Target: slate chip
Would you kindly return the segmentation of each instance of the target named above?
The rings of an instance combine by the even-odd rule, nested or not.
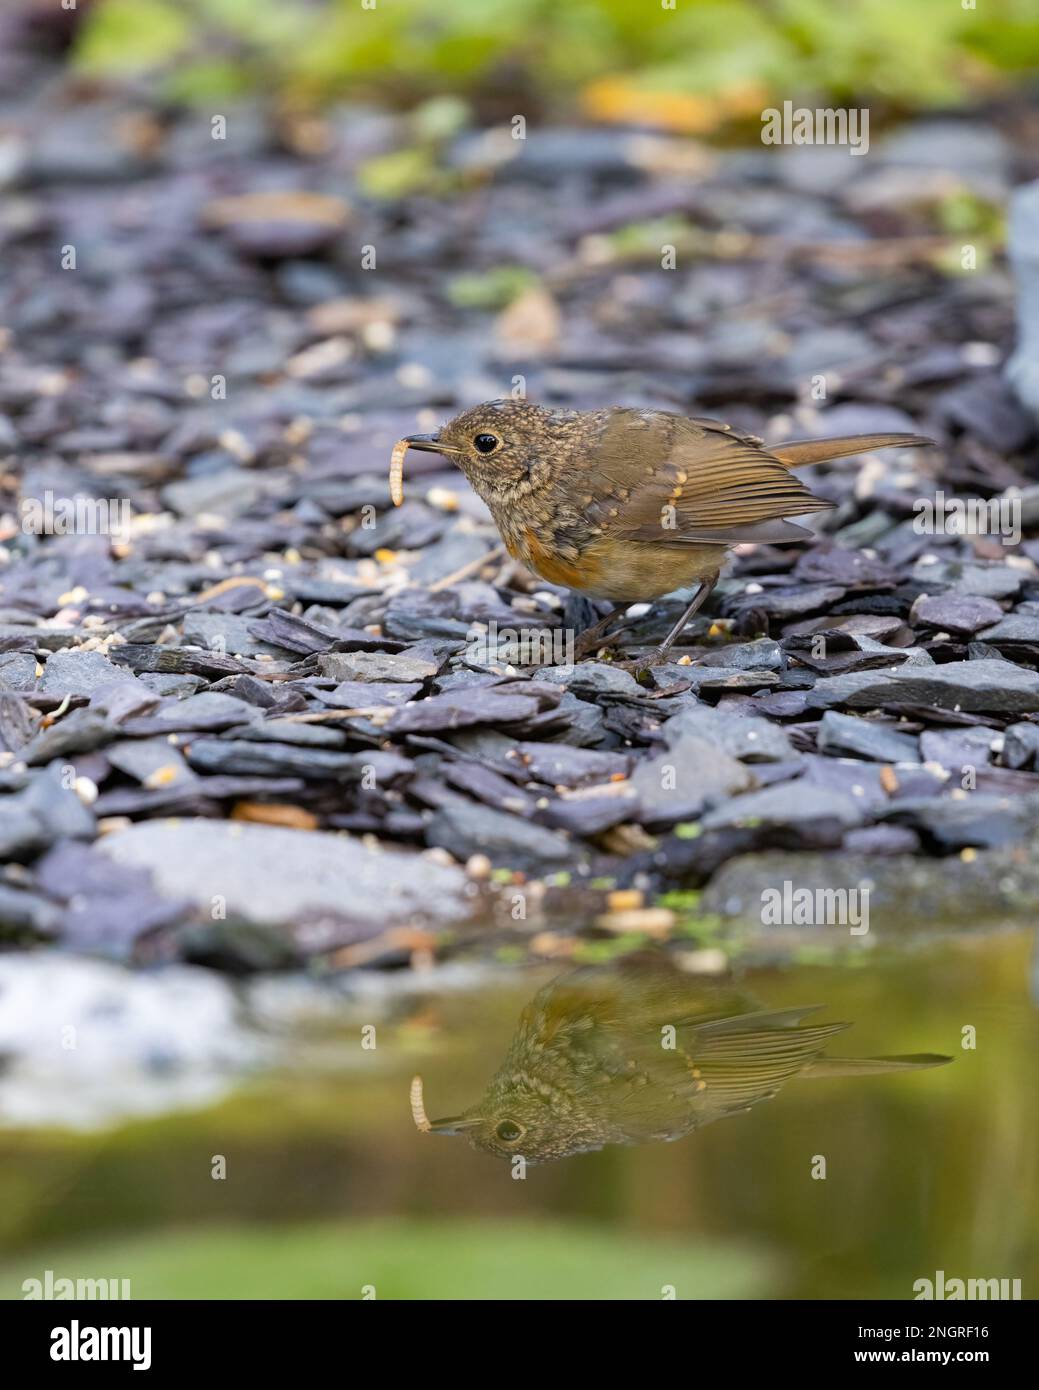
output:
[[[913,762],[919,760],[920,752],[916,738],[874,721],[842,714],[828,709],[819,724],[817,738],[817,747],[820,752],[843,756],[852,755],[883,763]]]
[[[922,595],[914,604],[910,613],[910,621],[923,623],[930,627],[947,629],[951,632],[972,635],[999,622],[1003,615],[1003,609],[994,599],[950,593],[935,595]]]
[[[486,855],[495,866],[542,872],[573,864],[580,851],[571,839],[559,831],[539,825],[528,819],[473,804],[461,802],[444,805],[432,815],[426,826],[426,844],[446,849],[456,860],[464,862],[477,853]]]
[[[729,153],[711,172],[710,227],[681,179],[619,130],[553,129],[495,170],[509,197],[484,217],[482,179],[457,187],[448,219],[418,216],[411,196],[371,209],[396,285],[386,303],[359,294],[339,244],[348,209],[319,193],[407,133],[395,116],[333,117],[327,148],[274,141],[260,104],[244,102],[219,153],[189,111],[109,93],[78,135],[81,100],[48,98],[66,86],[59,53],[34,52],[26,91],[20,46],[3,64],[15,119],[15,221],[1,225],[0,316],[18,350],[0,354],[0,443],[24,497],[129,498],[138,517],[126,544],[105,535],[7,535],[0,578],[0,849],[15,861],[15,879],[0,881],[0,923],[134,961],[153,950],[223,970],[281,969],[404,924],[458,925],[473,908],[475,883],[418,847],[481,855],[528,878],[559,871],[657,890],[736,881],[747,858],[811,850],[827,870],[853,856],[906,878],[939,854],[967,872],[959,847],[1028,856],[1039,765],[1039,490],[1034,483],[1026,340],[1008,378],[999,359],[1014,330],[1009,280],[982,276],[972,290],[910,259],[894,277],[868,263],[872,238],[898,234],[917,175],[963,177],[963,126],[906,117],[857,183],[848,162]],[[587,409],[614,404],[716,415],[765,438],[894,430],[935,435],[942,451],[892,451],[812,468],[803,481],[835,505],[798,546],[742,545],[666,664],[636,673],[607,658],[564,665],[565,637],[597,619],[606,604],[532,578],[503,555],[487,508],[446,459],[413,452],[405,505],[391,507],[385,467],[393,441],[500,391],[516,360],[534,398]],[[458,266],[529,265],[567,285],[579,239],[607,237],[617,264],[584,266],[558,343],[528,354],[496,305],[454,303]],[[631,224],[677,214],[701,232],[822,238],[855,250],[841,266],[750,257],[694,266],[675,290],[622,243]],[[1019,500],[1023,537],[927,532],[916,513],[940,485],[947,496]],[[974,117],[966,180],[987,199],[1004,193],[1021,141]],[[626,660],[651,650],[681,609],[674,594],[627,621],[616,655]],[[429,160],[487,173],[487,134],[475,125]],[[529,665],[478,643],[491,623],[545,637]],[[813,410],[797,393],[821,362],[840,366],[840,399]],[[49,258],[63,239],[81,239],[88,272],[58,284]],[[148,174],[148,193],[110,235],[129,167]],[[92,138],[123,129],[155,126],[143,153]],[[373,962],[405,965],[413,949],[398,939],[373,946]],[[288,817],[319,830],[283,830],[238,816]],[[225,402],[210,398],[213,371],[234,385]],[[210,917],[215,894],[229,894],[226,924]]]
[[[862,672],[820,679],[808,695],[808,708],[830,708],[836,706],[896,708],[907,705],[931,705],[966,712],[1028,713],[1039,709],[1039,673],[1005,661],[985,659],[976,661],[952,662],[942,665]]]
[[[448,692],[415,702],[394,713],[384,726],[387,734],[396,735],[415,732],[444,731],[482,724],[490,725],[516,723],[533,718],[539,711],[538,699],[523,695],[498,694],[496,686]]]

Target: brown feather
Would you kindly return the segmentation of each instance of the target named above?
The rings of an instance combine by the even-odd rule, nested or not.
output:
[[[612,523],[619,537],[671,546],[705,543],[729,545],[745,539],[799,539],[780,527],[772,535],[762,534],[762,524],[829,508],[833,504],[815,496],[753,437],[737,433],[715,421],[686,419],[676,415],[619,411],[600,437],[594,460],[609,482],[604,494],[594,499],[586,514],[592,522]],[[646,463],[641,477],[631,469],[632,458]],[[626,489],[613,482],[620,476],[627,480]]]
[[[879,433],[854,436],[786,442],[773,447],[771,453],[787,467],[798,467],[884,448],[897,447],[919,447],[933,445],[934,441],[924,436],[889,433]]]

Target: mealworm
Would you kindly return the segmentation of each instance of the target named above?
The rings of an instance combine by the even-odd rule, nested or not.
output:
[[[403,487],[403,468],[405,455],[410,445],[408,439],[401,439],[394,447],[391,456],[389,474],[389,484],[391,500],[395,506],[400,506],[404,500]]]
[[[412,1080],[410,1091],[410,1104],[412,1116],[418,1130],[422,1132],[430,1132],[432,1127],[424,1108],[422,1077],[417,1075]]]

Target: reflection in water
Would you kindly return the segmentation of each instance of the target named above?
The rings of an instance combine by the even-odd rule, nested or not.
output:
[[[419,1077],[412,1086],[412,1112],[419,1129],[442,1134],[464,1134],[474,1146],[508,1159],[521,1155],[530,1164],[615,1145],[673,1141],[714,1120],[741,1113],[774,1096],[790,1078],[857,1076],[929,1068],[952,1060],[935,1054],[865,1058],[831,1058],[820,1055],[832,1037],[852,1025],[845,1023],[801,1023],[823,1005],[769,1011],[738,990],[685,974],[661,958],[577,969],[551,981],[525,1007],[507,1054],[480,1101],[460,1115],[431,1123],[425,1116]]]

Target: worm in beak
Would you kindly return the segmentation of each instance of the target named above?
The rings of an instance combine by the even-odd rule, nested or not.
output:
[[[395,444],[391,454],[389,477],[390,496],[394,506],[400,506],[403,501],[403,468],[405,455],[410,447],[421,451],[447,453],[455,451],[440,447],[436,434],[416,434],[402,439]]]
[[[417,1129],[424,1133],[458,1134],[475,1127],[480,1123],[479,1118],[459,1115],[436,1121],[430,1121],[424,1109],[423,1084],[421,1076],[416,1075],[412,1081],[410,1089],[410,1105],[412,1117]]]
[[[425,1112],[423,1094],[423,1085],[421,1076],[417,1075],[412,1080],[410,1091],[410,1104],[412,1116],[417,1129],[421,1132],[431,1132],[432,1126]]]

